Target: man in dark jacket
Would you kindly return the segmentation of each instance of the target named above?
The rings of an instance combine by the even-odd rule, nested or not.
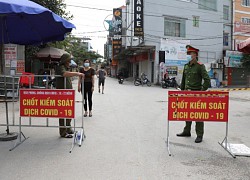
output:
[[[60,75],[62,77],[56,77],[56,88],[59,89],[73,89],[72,84],[71,77],[76,76],[80,76],[84,77],[84,74],[77,72],[71,72],[69,71],[71,58],[69,54],[63,54],[61,57],[59,65],[56,69],[56,75]],[[61,126],[59,129],[60,136],[66,138],[71,138],[74,136],[70,135],[74,133],[72,129],[70,128],[65,128],[61,127],[64,126],[65,119],[60,118],[59,121],[59,126]],[[66,119],[66,126],[71,126],[71,119]]]
[[[204,64],[200,63],[197,58],[199,50],[189,45],[185,48],[187,48],[188,59],[189,61],[188,63],[184,65],[183,75],[181,85],[181,90],[200,91],[204,91],[208,89],[210,85],[210,79],[205,67]],[[204,122],[196,122],[196,131],[197,137],[195,140],[196,144],[202,142],[203,138],[204,130]],[[192,121],[186,121],[186,125],[182,133],[177,134],[177,136],[182,137],[190,137],[191,135],[190,130],[191,132],[191,127]],[[202,85],[202,80],[204,81]]]

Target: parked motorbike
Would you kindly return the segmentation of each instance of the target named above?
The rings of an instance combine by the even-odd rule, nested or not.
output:
[[[56,78],[52,78],[50,77],[47,79],[43,79],[43,85],[46,87],[48,84],[48,88],[53,89],[51,88],[56,88]]]
[[[124,80],[124,77],[120,76],[119,78],[118,76],[118,82],[119,84],[123,84]]]
[[[123,84],[124,80],[124,77],[123,73],[118,73],[117,76],[118,82],[119,84]]]
[[[151,82],[148,80],[147,75],[144,74],[143,78],[139,78],[137,77],[134,81],[134,85],[137,86],[141,85],[144,86],[142,85],[147,84],[147,86],[151,86]]]
[[[166,80],[162,79],[161,82],[161,87],[164,88],[168,88],[168,84]]]
[[[55,77],[53,78],[50,80],[49,79],[48,85],[52,88],[56,88],[56,78]]]
[[[171,87],[178,88],[179,86],[177,82],[175,77],[171,77],[170,79],[169,77],[166,79],[162,79],[161,84],[162,88],[166,88]]]

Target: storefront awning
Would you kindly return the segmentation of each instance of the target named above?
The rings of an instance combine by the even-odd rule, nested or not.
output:
[[[155,46],[134,46],[130,47],[125,48],[127,49],[122,50],[122,52],[113,58],[118,60],[120,59],[124,59],[125,55],[126,57],[131,56],[129,57],[134,56],[147,53],[150,51],[154,51],[155,50]]]
[[[147,52],[151,50],[155,50],[155,46],[131,46],[133,47],[129,47],[128,46],[127,51],[134,53],[132,54],[137,53],[137,54]]]
[[[248,54],[250,54],[250,38],[248,38],[248,39],[242,42],[237,45],[238,47],[238,51]]]

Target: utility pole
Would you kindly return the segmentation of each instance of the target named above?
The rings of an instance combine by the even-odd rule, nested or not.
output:
[[[231,49],[232,51],[235,50],[235,42],[233,33],[234,31],[234,0],[231,0]]]
[[[133,24],[132,26],[133,20],[133,13],[134,15],[133,10],[133,4],[134,4],[133,0],[130,0],[131,8],[131,14],[130,12],[131,16],[131,41],[130,45],[132,48],[133,42],[133,35],[132,37],[133,33],[132,35],[133,31]]]
[[[127,40],[128,28],[128,23],[129,11],[128,7],[130,4],[130,0],[126,0],[126,21],[125,19],[126,25],[126,30],[125,43],[125,49],[127,49],[127,42],[128,38]]]

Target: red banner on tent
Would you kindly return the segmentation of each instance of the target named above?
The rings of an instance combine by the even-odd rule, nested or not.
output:
[[[227,122],[228,120],[229,93],[225,92],[213,91],[214,92],[206,91],[169,91],[168,96],[168,120],[171,121],[210,121]]]
[[[23,117],[37,117],[58,118],[75,118],[75,90],[65,89],[60,90],[44,89],[43,90],[39,89],[20,89],[20,116]]]

